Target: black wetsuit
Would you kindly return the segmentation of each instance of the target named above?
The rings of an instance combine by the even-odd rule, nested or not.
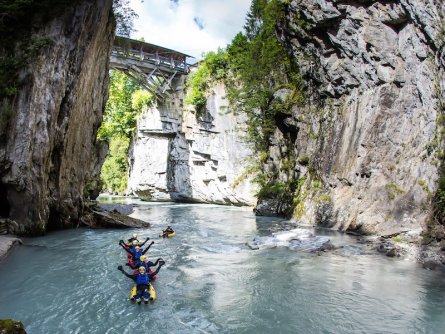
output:
[[[123,249],[132,256],[132,258],[134,262],[139,261],[140,256],[145,254],[148,250],[154,243],[153,241],[145,250],[139,249],[139,250],[137,253],[135,250],[133,251],[130,250],[124,246],[125,245],[120,244]]]
[[[147,302],[150,296],[149,291],[149,286],[150,280],[152,280],[154,276],[158,273],[161,268],[163,264],[163,263],[159,265],[155,272],[151,273],[152,274],[147,273],[143,274],[137,273],[139,274],[129,274],[126,272],[120,267],[119,266],[121,272],[126,276],[134,281],[137,285],[137,292],[135,298],[137,302],[140,302],[142,295]]]

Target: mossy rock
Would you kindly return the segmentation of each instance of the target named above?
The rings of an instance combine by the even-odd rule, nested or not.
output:
[[[19,321],[14,320],[10,319],[3,319],[5,320],[0,320],[0,334],[26,334],[23,324]]]

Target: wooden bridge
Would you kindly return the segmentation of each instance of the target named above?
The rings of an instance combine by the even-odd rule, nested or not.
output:
[[[116,36],[114,42],[110,59],[110,65],[112,69],[119,70],[124,72],[156,96],[157,100],[164,100],[174,89],[175,78],[181,75],[187,75],[190,70],[186,60],[191,56],[169,49],[155,45],[127,38]]]

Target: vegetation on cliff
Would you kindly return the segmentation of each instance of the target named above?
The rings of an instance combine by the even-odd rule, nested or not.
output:
[[[185,104],[189,104],[194,106],[197,112],[198,116],[202,113],[205,107],[207,99],[206,96],[212,83],[218,81],[224,81],[227,77],[229,60],[227,52],[223,49],[219,48],[216,52],[209,52],[205,55],[198,68],[189,75],[186,82],[187,90],[187,95],[185,100]]]
[[[107,157],[102,167],[101,174],[101,180],[104,186],[104,190],[109,192],[123,194],[127,186],[128,166],[128,149],[137,124],[137,116],[144,107],[152,104],[152,95],[148,92],[140,87],[137,83],[122,72],[116,71],[112,71],[110,76],[109,97],[106,106],[103,122],[98,132],[98,139],[110,141],[110,148]]]
[[[287,182],[278,181],[278,170],[263,168],[270,158],[270,148],[272,138],[282,119],[291,113],[291,109],[294,105],[303,104],[303,85],[295,59],[290,56],[277,37],[277,28],[285,23],[286,3],[278,0],[254,0],[248,14],[243,33],[238,33],[226,50],[207,54],[196,72],[188,79],[189,93],[186,102],[193,104],[199,112],[205,107],[207,90],[211,82],[223,80],[228,90],[229,101],[234,109],[244,112],[248,117],[247,140],[253,144],[255,155],[252,165],[247,170],[255,175],[255,181],[260,185],[259,198],[276,197],[289,204],[286,214],[291,215],[293,208],[293,195],[297,189],[298,179],[295,175],[295,169],[296,157],[294,153],[292,134],[284,130],[284,145],[288,147],[288,155],[281,171],[287,174]],[[280,90],[286,94],[279,94]]]

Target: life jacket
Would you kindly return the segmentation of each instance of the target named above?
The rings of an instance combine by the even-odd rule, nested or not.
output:
[[[141,249],[137,252],[132,253],[134,254],[133,257],[135,260],[139,260],[140,256],[144,255],[142,254],[142,250]]]
[[[139,274],[137,278],[137,285],[148,285],[150,280],[149,276],[146,272],[145,274]]]

